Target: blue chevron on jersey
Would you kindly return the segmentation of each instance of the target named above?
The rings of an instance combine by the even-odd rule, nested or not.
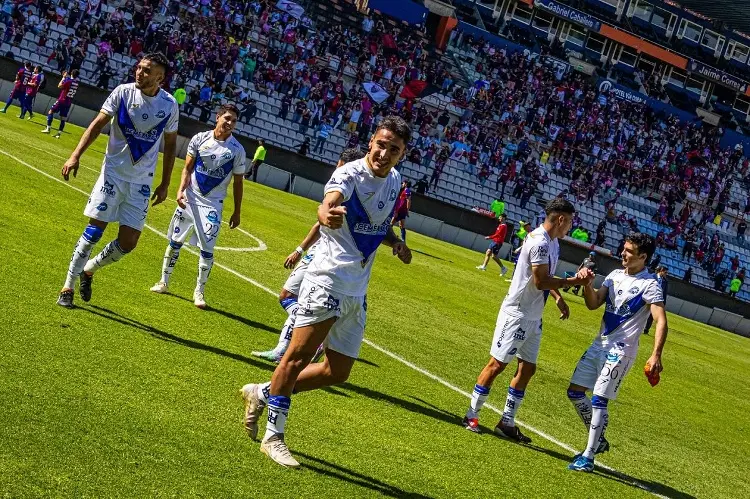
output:
[[[230,175],[234,167],[235,158],[231,156],[226,161],[215,168],[211,169],[207,168],[199,153],[195,160],[195,177],[200,193],[204,196],[208,194],[215,188],[222,183],[227,176]]]
[[[374,253],[382,242],[391,226],[389,222],[393,214],[393,210],[383,223],[379,224],[373,224],[355,189],[349,200],[341,204],[347,209],[346,218],[348,227],[356,246],[363,256],[363,264]]]
[[[605,311],[603,317],[603,327],[602,336],[607,336],[615,330],[627,320],[638,312],[645,304],[643,296],[643,291],[617,307],[613,304],[608,293],[606,298]]]
[[[133,164],[137,164],[144,155],[145,155],[158,143],[170,117],[166,117],[149,130],[141,131],[135,127],[126,107],[125,98],[120,101],[117,117],[117,123],[128,145],[130,152]]]

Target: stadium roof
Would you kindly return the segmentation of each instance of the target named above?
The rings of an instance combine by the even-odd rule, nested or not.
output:
[[[729,29],[735,29],[750,34],[750,17],[748,13],[750,10],[750,0],[676,0],[682,7],[695,11],[717,20],[724,21]]]

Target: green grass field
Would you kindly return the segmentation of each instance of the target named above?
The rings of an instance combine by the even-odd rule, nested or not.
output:
[[[85,156],[78,177],[65,186],[58,172],[83,130],[69,125],[60,141],[40,134],[43,116],[21,123],[13,108],[0,117],[0,258],[2,353],[0,357],[0,495],[8,497],[63,496],[347,497],[384,496],[401,497],[652,497],[749,497],[750,340],[672,315],[661,384],[652,389],[636,365],[610,409],[609,439],[613,449],[599,461],[617,471],[598,469],[592,476],[566,471],[572,452],[585,446],[585,432],[566,396],[567,383],[576,363],[597,330],[601,312],[587,312],[580,298],[570,295],[571,321],[559,322],[554,305],[548,305],[539,368],[517,417],[546,436],[528,430],[534,445],[520,446],[486,433],[478,436],[458,426],[469,400],[434,377],[468,392],[486,361],[497,312],[508,285],[495,271],[475,271],[480,254],[415,234],[408,236],[416,258],[406,267],[384,250],[376,262],[369,294],[368,341],[348,383],[331,389],[294,396],[286,440],[303,465],[300,471],[284,470],[265,457],[243,431],[239,388],[247,382],[268,380],[275,366],[250,357],[250,351],[274,346],[285,315],[274,295],[288,276],[281,263],[315,221],[315,202],[246,182],[242,227],[267,244],[267,251],[246,252],[220,251],[205,293],[211,309],[203,312],[191,305],[198,257],[184,251],[174,274],[171,296],[154,295],[147,290],[158,280],[166,239],[147,229],[134,253],[96,275],[93,300],[70,311],[54,305],[74,245],[86,223],[82,210],[100,167],[106,137],[101,137]],[[149,212],[148,224],[165,233],[176,202],[169,200]],[[238,248],[258,246],[252,238],[224,227],[219,245]],[[488,403],[502,407],[510,371],[499,378]],[[638,361],[642,366],[651,350],[653,338],[644,336]],[[499,416],[485,407],[481,424],[489,431]],[[171,182],[173,198],[182,164],[179,160]],[[114,226],[105,233],[102,244],[116,236]]]

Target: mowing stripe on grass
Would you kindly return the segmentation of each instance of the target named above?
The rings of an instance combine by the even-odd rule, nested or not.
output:
[[[364,343],[376,350],[435,381],[467,398],[471,398],[471,394],[430,372],[414,364],[402,357],[374,343],[368,339],[364,339]],[[89,193],[65,181],[31,165],[0,148],[0,153],[28,168],[87,196]],[[608,470],[627,482],[658,497],[667,499],[667,497],[659,494],[646,485],[635,479],[599,462],[595,466]],[[214,265],[274,296],[278,296],[278,292],[245,275],[238,272],[231,268],[215,261]],[[574,453],[575,449],[550,435],[538,429],[519,420],[515,420],[518,424],[541,437],[569,452]],[[167,238],[166,234],[147,224],[144,226],[162,237]],[[490,404],[484,404],[487,408],[501,415],[502,411]],[[186,250],[195,255],[199,255],[199,252],[187,246]]]

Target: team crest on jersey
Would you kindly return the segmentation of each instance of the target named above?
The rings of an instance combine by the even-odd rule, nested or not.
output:
[[[148,197],[150,194],[150,187],[147,185],[142,185],[139,191],[140,194],[146,197]]]
[[[155,116],[159,119],[162,119],[166,117],[166,115],[165,111],[161,110],[160,111],[159,110]]]
[[[149,117],[150,116],[146,113],[145,113],[143,114],[142,115],[142,120],[146,121]]]
[[[633,286],[635,287],[630,288],[629,293],[632,294],[637,294],[640,290],[637,286]]]
[[[102,202],[97,206],[97,210],[100,211],[105,211],[108,209],[108,205],[106,203]]]
[[[219,217],[217,211],[213,210],[211,210],[206,216],[206,218],[209,222],[214,223],[219,223]]]
[[[608,353],[607,356],[607,362],[617,362],[620,358],[619,354],[615,353]]]
[[[382,209],[381,210],[384,208],[385,204],[383,201],[380,201],[378,204],[378,209]]]

